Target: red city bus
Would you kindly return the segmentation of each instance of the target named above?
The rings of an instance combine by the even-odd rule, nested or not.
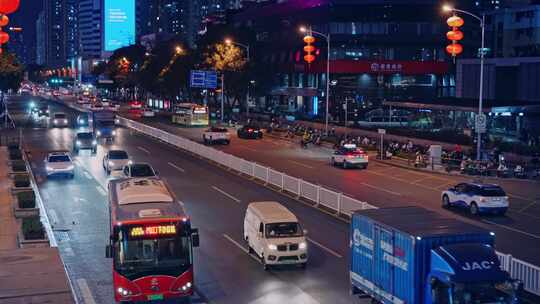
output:
[[[110,242],[106,249],[106,256],[113,259],[113,278],[114,296],[116,302],[140,302],[156,300],[187,299],[193,295],[194,287],[193,255],[192,248],[199,246],[199,239],[198,230],[191,227],[189,218],[169,187],[164,181],[156,177],[111,180],[109,184],[110,230]]]

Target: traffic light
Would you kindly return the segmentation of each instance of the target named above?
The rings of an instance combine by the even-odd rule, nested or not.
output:
[[[463,46],[457,42],[462,40],[464,36],[463,32],[460,31],[459,28],[464,25],[464,20],[460,17],[455,15],[447,18],[447,24],[451,27],[451,31],[448,31],[446,35],[448,40],[453,42],[446,47],[446,51],[454,57],[455,57],[463,52]]]
[[[313,45],[314,41],[315,43],[315,38],[308,33],[303,39],[303,41],[307,44],[304,46],[304,50],[306,54],[304,57],[304,60],[308,63],[310,63],[314,61],[315,59],[315,55],[313,55],[314,50],[315,52],[315,48]]]

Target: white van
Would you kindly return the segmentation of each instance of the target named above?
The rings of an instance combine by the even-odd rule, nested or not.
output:
[[[268,202],[253,202],[248,205],[246,212],[244,223],[244,239],[247,241],[250,253],[254,253],[260,258],[265,270],[267,270],[269,265],[297,264],[305,268],[307,261],[307,245],[305,234],[295,215],[279,203],[270,201]]]

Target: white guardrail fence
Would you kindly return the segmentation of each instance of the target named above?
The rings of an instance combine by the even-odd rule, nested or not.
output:
[[[340,193],[286,174],[250,161],[229,154],[153,127],[124,118],[119,117],[121,125],[193,153],[259,180],[267,184],[297,196],[313,203],[315,207],[323,206],[330,211],[334,211],[336,216],[344,215],[350,217],[355,210],[372,209],[378,208],[365,202],[360,201]],[[525,290],[529,292],[540,296],[540,267],[528,263],[514,258],[508,254],[497,252],[499,259],[504,270],[508,271],[513,278],[523,281]]]

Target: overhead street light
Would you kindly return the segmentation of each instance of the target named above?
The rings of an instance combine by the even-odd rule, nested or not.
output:
[[[486,49],[485,48],[485,13],[480,17],[468,11],[457,9],[450,5],[446,4],[442,6],[443,12],[449,13],[453,13],[458,12],[472,17],[479,21],[481,29],[481,38],[480,61],[480,77],[479,90],[478,111],[477,122],[479,119],[483,114],[483,92],[484,70],[484,65]],[[481,140],[482,134],[480,129],[476,124],[475,126],[477,133],[477,160],[481,160]]]
[[[312,30],[311,27],[299,26],[299,31],[308,35],[317,35],[323,38],[327,41],[327,54],[326,77],[326,100],[325,123],[325,134],[328,135],[329,115],[329,104],[330,98],[329,100],[330,88],[330,54],[331,50],[330,43],[330,33],[326,34],[316,31]]]

